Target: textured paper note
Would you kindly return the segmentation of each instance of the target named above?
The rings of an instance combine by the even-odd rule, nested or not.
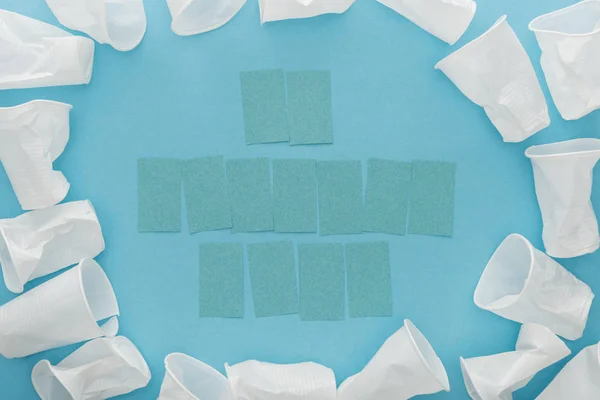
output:
[[[200,317],[220,317],[239,318],[243,317],[243,250],[241,244],[229,243],[202,243],[200,247]]]
[[[290,145],[308,144],[326,144],[333,143],[333,130],[330,71],[295,71],[286,73],[288,108],[289,106]]]
[[[412,168],[411,163],[377,159],[371,159],[368,163],[365,203],[364,230],[368,232],[377,232],[404,235],[406,231],[407,217]]]
[[[273,230],[273,217],[271,191],[270,159],[262,158],[256,159],[240,159],[227,161],[227,169],[228,191],[231,205],[233,226],[233,232],[246,232],[269,231]]]
[[[284,71],[280,69],[266,70],[240,72],[243,111],[245,128],[246,144],[285,142],[289,141],[288,121],[286,99],[285,78]]]
[[[351,234],[362,233],[363,227],[363,211],[362,166],[360,161],[319,161],[317,170],[318,180],[319,218],[320,235],[336,234]]]
[[[409,234],[416,234],[445,236],[452,237],[453,229],[455,184],[456,163],[433,161],[414,161],[413,165],[409,219]]]
[[[300,293],[300,318],[305,321],[330,321],[343,320],[345,316],[345,282],[344,249],[342,244],[302,244],[298,246]]]
[[[161,158],[143,158],[138,160],[138,232],[181,232],[181,160]]]
[[[182,174],[189,229],[191,233],[231,228],[232,227],[224,164],[222,156],[199,158],[185,161]]]
[[[250,244],[247,246],[251,283],[256,317],[264,317],[298,313],[298,295],[294,253],[292,242],[273,242],[269,243]]]
[[[274,230],[278,232],[317,232],[317,193],[316,164],[315,160],[283,159],[281,160],[273,160],[273,198],[274,220]]]
[[[392,316],[392,291],[389,252],[388,242],[372,242],[370,243],[354,243],[346,245],[346,258],[347,280],[349,303],[349,313],[351,318]]]

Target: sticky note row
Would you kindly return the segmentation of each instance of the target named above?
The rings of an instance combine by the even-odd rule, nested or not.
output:
[[[415,161],[411,163],[390,160],[372,159],[368,161],[366,191],[363,197],[363,171],[361,161],[320,161],[304,159],[275,159],[272,164],[267,158],[225,160],[219,156],[188,160],[158,159],[140,159],[138,165],[139,182],[138,195],[139,232],[155,231],[176,232],[181,230],[181,182],[183,182],[189,229],[192,233],[197,232],[232,228],[233,232],[275,231],[285,233],[314,233],[318,230],[321,235],[344,234],[356,234],[364,232],[377,232],[402,235],[407,231],[412,234],[451,236],[453,228],[455,175],[456,166],[452,163],[435,161]]]
[[[246,246],[254,307],[256,317],[264,317],[293,314],[299,314],[302,321],[337,321],[346,319],[346,288],[348,293],[348,309],[350,318],[391,316],[393,309],[389,249],[388,242],[349,243],[345,245],[337,243],[301,244],[297,246],[298,268],[297,273],[293,243],[289,242],[252,243]],[[240,243],[206,243],[200,245],[200,317],[243,318],[243,249]]]
[[[292,145],[315,144],[328,144],[333,143],[333,132],[330,71],[291,71],[286,73],[281,69],[269,70],[248,71],[240,73],[243,112],[245,129],[246,145],[254,144],[288,142]]]

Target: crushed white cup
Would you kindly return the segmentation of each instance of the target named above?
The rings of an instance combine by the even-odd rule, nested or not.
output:
[[[281,365],[250,360],[231,366],[225,364],[227,376],[231,386],[235,400],[276,400],[280,399],[299,400],[336,400],[336,379],[332,370],[320,364],[309,362]]]
[[[190,356],[180,353],[171,353],[165,359],[165,376],[161,388],[158,400],[234,400],[229,383],[226,377],[213,368]]]
[[[129,51],[136,47],[142,40],[146,31],[147,22],[143,4],[143,0],[46,0],[49,7],[60,23],[70,29],[84,32],[101,44],[108,44],[120,51]]]
[[[600,345],[596,344],[587,347],[582,350],[572,359],[563,368],[554,379],[538,397],[536,400],[595,400],[600,399]]]
[[[14,89],[83,84],[89,83],[92,75],[94,52],[94,43],[91,39],[79,36],[75,36],[52,25],[12,12],[0,9],[0,43],[2,43],[2,57],[0,57],[0,89]]]
[[[568,356],[571,352],[561,339],[544,326],[536,324],[523,324],[520,330],[514,351],[487,356],[466,359],[460,358],[462,372],[466,387],[470,397],[475,400],[505,400],[512,399],[512,393],[517,390],[526,386],[537,373],[547,367]]]
[[[319,15],[335,13],[340,14],[346,12],[356,0],[259,0],[260,14],[261,23],[265,23],[282,20],[291,19],[311,18]]]
[[[392,9],[405,17],[429,33],[452,45],[458,41],[468,28],[476,12],[476,3],[472,0],[455,0],[451,1],[445,0],[376,0],[380,3]]]
[[[185,36],[199,34],[218,29],[230,21],[241,9],[245,4],[247,0],[218,0],[214,1],[196,0],[166,0],[172,19],[171,30],[178,35]]]
[[[587,0],[536,18],[529,25],[529,29],[534,32],[542,52],[541,63],[551,95],[558,110],[563,118],[567,120],[579,119],[600,107],[600,0]]]
[[[37,393],[42,400],[101,400],[125,394],[146,386],[150,382],[151,375],[148,365],[135,345],[128,339],[122,336],[110,338],[99,338],[88,342],[72,353],[55,366],[52,366],[48,360],[41,360],[34,366],[31,377],[33,385]]]
[[[521,142],[550,125],[550,119],[545,98],[530,59],[514,31],[503,16],[484,34],[438,62],[435,68],[444,72],[466,97],[483,108],[491,121],[501,134],[505,142]]]
[[[592,189],[592,170],[600,158],[600,139],[576,139],[567,141],[529,147],[524,154],[531,159],[534,175],[536,193],[542,216],[543,224],[543,239],[546,251],[550,256],[560,258],[569,258],[595,252],[600,246],[600,238],[597,219],[590,200]]]
[[[74,264],[85,258],[94,258],[104,250],[105,244],[99,222],[92,204],[88,200],[61,204],[49,208],[32,211],[11,219],[0,219],[0,264],[6,286],[12,293],[22,293],[24,284],[29,281],[52,273]]]
[[[590,308],[594,295],[588,285],[578,279],[554,260],[532,246],[526,238],[517,234],[510,234],[500,245],[490,259],[475,290],[474,301],[477,306],[507,319],[522,323],[535,323],[545,326],[558,335],[570,340],[575,340],[581,337],[586,325]]]
[[[68,104],[43,100],[36,100],[13,107],[0,107],[0,161],[4,167],[21,207],[25,210],[31,210],[49,207],[62,201],[68,193],[70,186],[65,177],[61,172],[53,170],[52,164],[62,153],[69,139],[69,113],[72,107]]]
[[[367,365],[361,372],[346,379],[338,389],[338,400],[362,400],[366,399],[389,400],[405,400],[417,395],[432,394],[443,390],[448,392],[450,388],[448,377],[441,361],[428,341],[410,320],[404,320],[404,326],[390,337],[386,341]]]
[[[94,260],[85,259],[77,266],[28,291],[0,307],[0,354],[7,358],[23,357],[46,350],[76,343],[103,336],[114,337],[118,330],[118,304],[112,287],[104,271]],[[107,319],[101,326],[98,322]]]

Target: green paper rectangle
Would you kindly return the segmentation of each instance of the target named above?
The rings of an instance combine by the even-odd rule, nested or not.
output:
[[[339,234],[353,234],[362,233],[363,227],[363,199],[362,176],[362,166],[360,161],[319,161],[317,169],[318,181],[319,217],[320,235]]]
[[[240,75],[246,144],[285,142],[289,141],[285,81],[285,75],[282,69],[264,70],[241,72]]]
[[[270,160],[265,158],[241,159],[227,161],[226,165],[228,188],[233,226],[233,232],[248,232],[269,231],[273,230],[273,216],[272,205]]]
[[[223,156],[199,158],[185,161],[182,174],[189,230],[192,233],[230,228],[232,227]]]
[[[351,318],[392,316],[392,291],[389,252],[389,246],[387,242],[372,242],[370,243],[354,243],[346,245],[346,263],[349,304],[349,313]]]
[[[200,317],[243,318],[243,250],[241,244],[231,243],[206,243],[200,245]]]
[[[330,71],[296,71],[286,73],[287,89],[287,95],[289,110],[290,144],[294,145],[307,144],[328,144],[333,143],[333,130]]]
[[[412,163],[378,159],[369,159],[368,166],[365,200],[364,231],[369,232],[375,232],[404,235],[406,231],[408,206],[410,190],[412,167]]]
[[[408,230],[410,234],[419,234],[452,237],[453,231],[455,184],[456,164],[451,162],[431,161],[413,161],[411,193]]]
[[[317,232],[317,195],[316,160],[286,159],[281,160],[273,160],[273,194],[274,228],[275,232]]]
[[[298,312],[298,294],[294,252],[292,242],[274,242],[268,243],[249,244],[247,247],[251,282],[256,317],[264,317],[280,315],[293,314]]]
[[[304,244],[298,246],[300,295],[300,316],[302,321],[334,321],[343,320],[345,316],[345,282],[344,249],[342,244]]]
[[[180,160],[164,158],[140,158],[138,162],[138,232],[181,232],[181,164]]]

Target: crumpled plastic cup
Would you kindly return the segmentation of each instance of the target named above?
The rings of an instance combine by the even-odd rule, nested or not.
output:
[[[455,0],[451,1],[445,0],[377,0],[377,1],[402,15],[426,31],[444,41],[452,45],[458,41],[468,28],[476,12],[476,3],[472,0]]]
[[[110,338],[99,338],[88,342],[64,359],[57,366],[52,366],[48,360],[41,360],[34,367],[32,373],[32,383],[41,400],[101,400],[125,394],[146,386],[150,380],[151,374],[147,364],[140,352],[130,340],[122,336]]]
[[[34,19],[12,12],[0,9],[0,43],[2,43],[2,57],[0,57],[0,89],[13,89],[86,84],[91,81],[94,55],[94,43],[91,39],[73,35],[56,27]]]
[[[465,359],[461,358],[461,367],[466,387],[470,397],[475,400],[511,400],[513,392],[526,386],[537,373],[547,367],[568,356],[571,352],[564,342],[547,328],[537,324],[523,324],[517,340],[515,351],[474,358]]]
[[[35,100],[18,106],[0,108],[0,162],[2,163],[21,206],[25,210],[30,210],[50,207],[62,201],[68,193],[70,186],[62,172],[54,171],[52,164],[62,153],[69,139],[69,113],[72,107],[68,104],[43,100]]]
[[[231,20],[241,9],[245,4],[247,0],[215,0],[211,1],[201,0],[167,0],[168,7],[172,18],[171,29],[178,35],[185,36],[199,34],[217,29],[221,27]]]
[[[99,222],[92,204],[87,200],[62,204],[44,209],[33,211],[11,219],[0,219],[0,262],[5,283],[8,289],[14,293],[22,293],[23,285],[29,281],[52,273],[74,264],[85,258],[94,258],[104,250],[105,244]]]
[[[292,400],[336,400],[336,379],[332,370],[317,363],[309,362],[294,364],[280,365],[250,360],[231,366],[225,365],[228,379],[235,399],[240,400],[277,400],[281,399]]]
[[[46,0],[47,4],[60,23],[70,29],[84,32],[101,44],[108,44],[120,51],[129,51],[136,47],[144,37],[147,22],[143,4],[143,0]]]
[[[104,336],[111,337],[115,336],[118,330],[118,304],[112,287],[104,271],[94,260],[84,259],[80,264],[10,301],[0,307],[0,354],[7,358],[23,357],[46,350],[76,343]],[[101,326],[98,322],[107,319]]]
[[[226,377],[213,368],[190,356],[180,353],[171,353],[165,359],[165,374],[158,400],[234,400],[229,383]]]
[[[595,400],[600,399],[600,345],[596,344],[587,347],[582,350],[572,359],[565,366],[543,392],[535,400]]]
[[[524,154],[531,159],[534,175],[536,193],[543,220],[543,239],[547,254],[553,257],[562,258],[569,258],[595,252],[600,246],[600,239],[597,219],[590,200],[592,189],[592,170],[600,158],[600,139],[576,139],[551,144],[529,147]]]
[[[346,12],[356,0],[259,0],[260,13],[261,23],[265,23],[279,20],[308,18],[331,13],[340,14]]]
[[[483,108],[491,121],[501,134],[505,142],[521,142],[550,125],[550,119],[545,98],[529,57],[504,15],[484,34],[440,61],[435,67],[445,73],[466,97]]]
[[[594,295],[588,285],[578,279],[554,260],[532,246],[526,238],[517,234],[510,234],[499,246],[489,261],[475,290],[474,301],[477,306],[510,320],[522,323],[536,323],[545,326],[558,335],[570,340],[575,340],[581,337],[586,325],[590,308]]]
[[[567,120],[579,119],[600,107],[600,0],[587,0],[539,17],[533,20],[529,25],[529,29],[534,32],[542,52],[541,63],[551,95],[562,117]]]
[[[450,387],[448,378],[443,364],[428,341],[410,320],[405,320],[403,327],[386,340],[383,345],[363,370],[357,374],[346,379],[338,389],[338,400],[363,400],[367,399],[388,400],[405,400],[417,395],[436,393],[443,390],[449,391]]]

